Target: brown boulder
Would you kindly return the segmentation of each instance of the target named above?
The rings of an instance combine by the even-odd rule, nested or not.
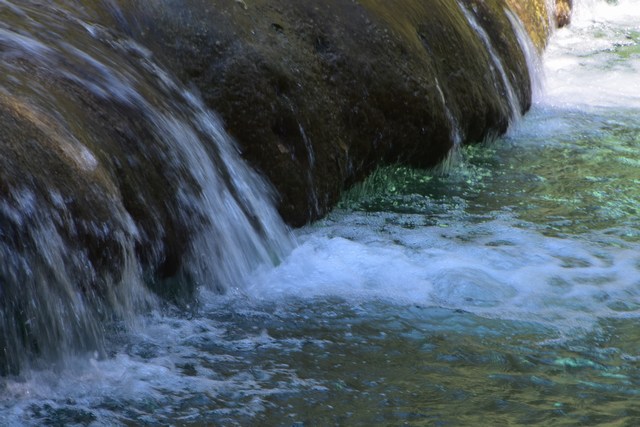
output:
[[[570,24],[571,20],[571,16],[573,4],[572,0],[556,0],[556,9],[555,14],[557,27],[560,28]]]
[[[215,119],[170,74],[200,93],[207,105],[222,116],[228,132],[237,139],[244,157],[268,178],[280,195],[280,212],[292,225],[302,225],[323,215],[336,204],[344,188],[362,179],[380,165],[399,163],[420,167],[436,166],[458,144],[476,142],[505,131],[512,115],[522,113],[530,106],[530,85],[525,61],[502,0],[399,0],[326,0],[319,2],[272,0],[193,0],[85,2],[81,11],[65,9],[66,2],[25,2],[0,12],[0,261],[0,371],[17,368],[26,354],[58,354],[68,348],[99,349],[105,320],[122,319],[150,300],[142,281],[162,295],[187,296],[204,276],[209,287],[225,288],[256,263],[277,259],[287,237],[267,203],[266,188],[234,156]],[[521,17],[532,12],[517,9]]]

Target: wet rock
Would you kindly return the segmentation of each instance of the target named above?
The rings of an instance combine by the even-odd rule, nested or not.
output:
[[[573,8],[572,0],[556,0],[556,9],[555,14],[557,28],[561,28],[570,24],[571,20],[572,6]]]
[[[180,285],[164,290],[162,279],[183,275],[183,262],[192,236],[206,226],[199,212],[184,203],[183,194],[198,194],[201,190],[193,175],[168,155],[172,151],[157,134],[156,127],[144,106],[119,93],[115,82],[110,82],[109,91],[102,89],[98,69],[73,61],[84,59],[83,55],[63,57],[62,53],[43,48],[47,55],[25,57],[18,49],[2,57],[0,82],[0,233],[0,374],[17,370],[31,356],[57,356],[66,349],[100,351],[105,322],[115,319],[124,320],[149,300],[141,278],[161,294],[187,294],[188,280],[180,281]],[[154,91],[152,86],[146,87],[139,81],[140,90]],[[119,57],[124,68],[127,57]]]
[[[481,38],[471,27],[460,7],[468,8],[484,28],[503,64],[508,80],[517,93],[520,113],[530,105],[530,86],[525,61],[501,0],[452,2],[441,0],[400,2],[329,0],[315,3],[255,0],[241,3],[224,0],[163,1],[161,6],[140,1],[121,3],[129,30],[184,81],[197,87],[208,105],[222,116],[228,130],[239,142],[244,157],[261,171],[276,188],[280,196],[279,211],[290,224],[301,225],[318,218],[334,206],[344,188],[360,180],[380,164],[401,163],[423,167],[433,166],[445,158],[456,142],[476,142],[505,131],[511,114],[503,79],[496,75],[496,67]],[[540,46],[548,28],[541,23],[544,2],[537,1],[517,9],[520,16],[531,16],[530,32],[538,34]]]
[[[541,51],[545,48],[552,27],[553,11],[548,10],[549,4],[548,0],[531,0],[527,1],[515,0],[505,0],[509,6],[518,16],[524,25],[534,45]]]
[[[146,127],[142,113],[129,106],[99,100],[69,82],[53,79],[54,84],[46,85],[50,95],[60,102],[69,101],[73,108],[48,111],[19,97],[0,96],[0,140],[3,146],[0,161],[0,340],[0,372],[17,368],[27,354],[54,356],[64,349],[100,350],[103,324],[113,317],[130,315],[143,299],[141,274],[158,279],[179,275],[183,255],[191,235],[197,228],[189,227],[179,219],[178,198],[169,167],[153,149],[155,139]],[[66,128],[65,123],[84,126],[78,133]],[[59,121],[64,113],[75,116],[75,121]],[[185,290],[175,287],[172,292],[177,294]],[[148,271],[137,271],[139,265]]]
[[[17,369],[27,355],[55,355],[69,349],[100,350],[105,322],[132,314],[149,299],[141,280],[160,294],[180,298],[197,286],[184,262],[199,234],[218,219],[204,202],[203,170],[174,141],[191,131],[195,140],[211,142],[210,152],[196,152],[219,169],[220,193],[234,181],[206,130],[194,119],[199,113],[186,103],[183,91],[156,61],[163,63],[223,118],[227,129],[239,142],[243,157],[264,174],[280,194],[279,210],[289,223],[299,226],[322,216],[337,203],[342,190],[384,164],[401,163],[424,168],[438,164],[456,144],[476,142],[505,131],[512,113],[508,93],[515,93],[518,115],[530,107],[530,86],[525,61],[501,0],[441,0],[292,2],[283,0],[168,0],[161,2],[124,0],[86,4],[79,19],[53,5],[39,7],[41,32],[27,14],[13,13],[20,7],[0,10],[4,31],[0,43],[0,286],[0,373]],[[233,249],[247,266],[260,250],[252,241],[225,245],[216,241],[224,236],[212,232],[206,254],[189,254],[221,273],[212,277],[231,280],[237,270],[224,265]],[[267,235],[234,186],[225,201],[234,204],[234,220]],[[486,37],[473,28],[465,14],[471,15]],[[180,126],[181,120],[191,123],[188,129]]]

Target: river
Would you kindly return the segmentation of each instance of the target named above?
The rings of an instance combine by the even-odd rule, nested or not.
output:
[[[3,425],[484,425],[640,425],[640,130],[640,1],[576,1],[573,24],[555,32],[542,60],[533,109],[502,138],[460,150],[445,167],[433,172],[394,167],[384,168],[350,192],[327,218],[295,232],[299,244],[276,268],[262,268],[223,296],[202,289],[199,306],[192,310],[157,311],[141,316],[132,328],[114,327],[108,338],[109,356],[76,355],[57,368],[30,370],[0,382],[0,417]]]

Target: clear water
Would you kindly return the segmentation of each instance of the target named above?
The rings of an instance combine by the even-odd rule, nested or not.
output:
[[[640,224],[638,220],[640,165],[640,1],[621,0],[616,3],[577,1],[574,25],[557,32],[544,58],[545,90],[527,117],[502,140],[465,149],[445,174],[387,167],[350,193],[328,219],[298,231],[299,246],[278,267],[257,271],[246,286],[235,288],[225,298],[202,291],[200,307],[194,311],[148,315],[134,331],[113,329],[108,359],[82,355],[55,369],[28,372],[0,384],[0,419],[7,425],[508,425],[640,425]]]

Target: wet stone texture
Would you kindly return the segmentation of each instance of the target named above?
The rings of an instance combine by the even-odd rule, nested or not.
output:
[[[571,22],[571,13],[573,4],[573,0],[556,0],[556,25],[559,27],[563,27],[567,25]]]
[[[541,51],[546,46],[548,38],[552,29],[552,20],[556,12],[548,9],[554,5],[547,0],[532,0],[528,1],[522,0],[505,0],[508,5],[517,15],[520,19],[528,33],[530,38],[535,46]],[[556,0],[562,2],[566,0]]]
[[[482,39],[470,25],[460,7],[468,8],[489,36],[524,112],[530,105],[530,85],[526,64],[501,0],[452,2],[443,0],[390,2],[371,0],[328,0],[320,2],[202,0],[170,1],[160,4],[138,1],[122,3],[125,19],[120,23],[175,72],[181,80],[196,87],[210,107],[221,115],[228,131],[239,143],[243,156],[268,178],[280,195],[279,210],[288,223],[298,226],[320,217],[336,203],[342,190],[383,164],[400,163],[422,167],[432,166],[443,160],[457,139],[466,144],[506,130],[511,113],[504,85]],[[523,2],[509,1],[540,47],[548,34],[548,20],[544,1]]]

